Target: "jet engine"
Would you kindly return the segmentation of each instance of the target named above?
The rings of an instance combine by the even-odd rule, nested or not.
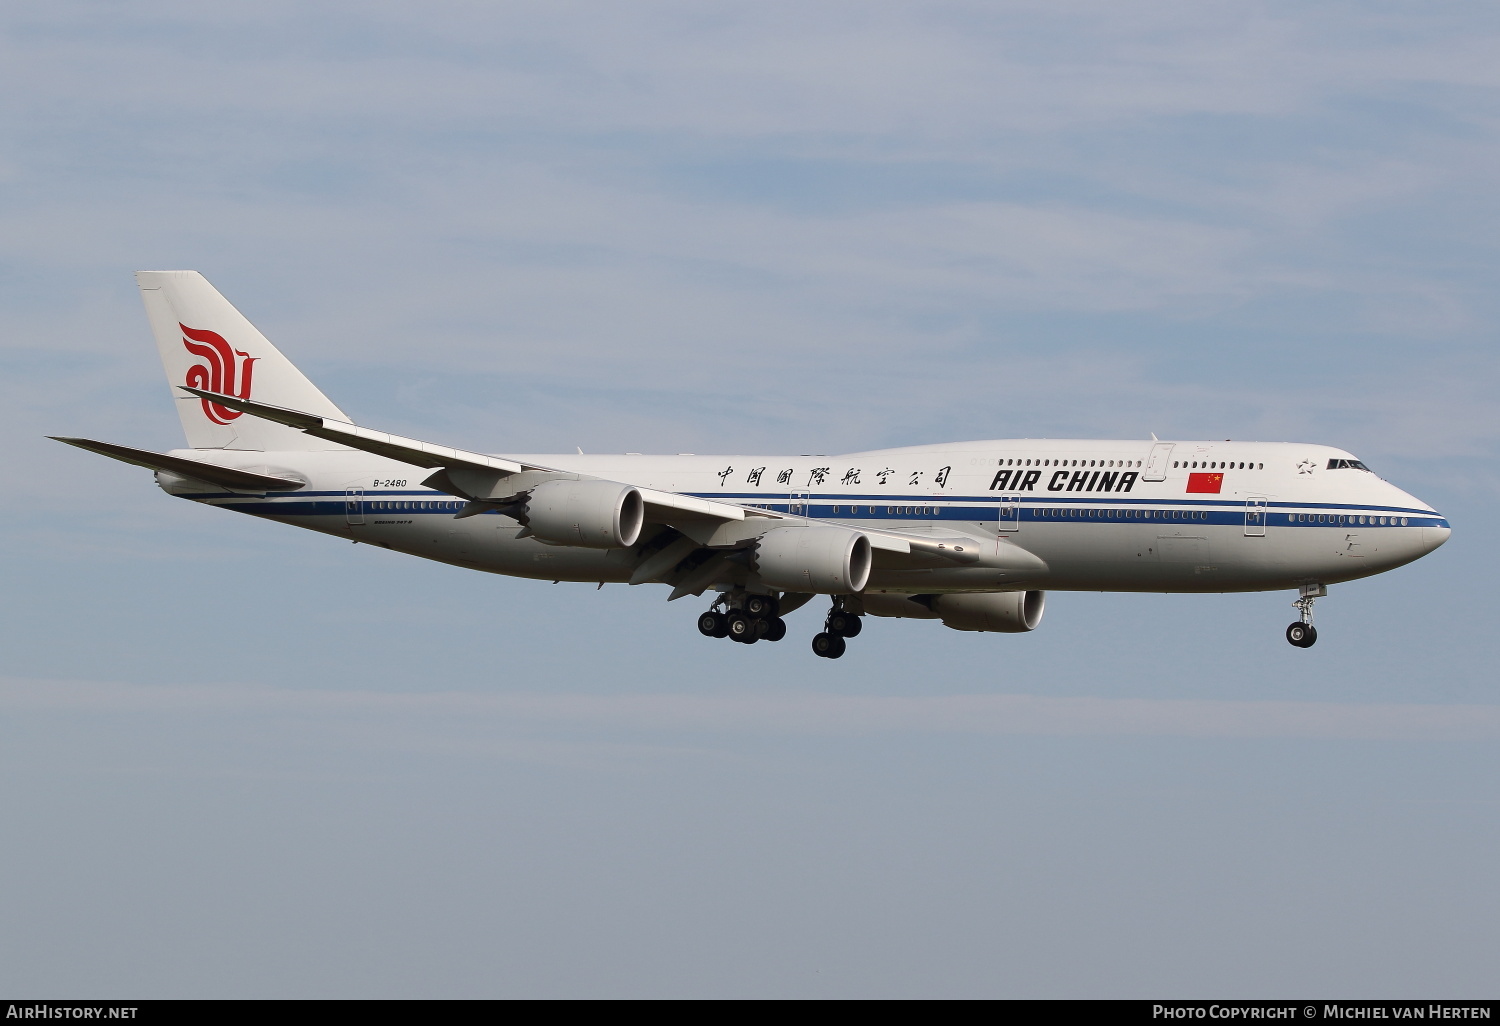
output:
[[[559,544],[605,549],[630,547],[638,540],[644,523],[644,500],[636,488],[618,483],[600,480],[556,480],[542,483],[531,490],[520,518],[532,534],[541,539]]]
[[[865,595],[862,600],[865,611],[871,615],[928,619],[941,619],[946,626],[958,630],[980,632],[1021,633],[1035,629],[1041,621],[1045,603],[1045,591],[1017,591],[994,593],[963,593],[913,596],[885,594]]]
[[[872,565],[872,551],[868,538],[856,532],[832,527],[791,527],[771,529],[759,538],[754,549],[754,567],[765,584],[776,589],[796,593],[853,594],[862,590],[867,583]]]

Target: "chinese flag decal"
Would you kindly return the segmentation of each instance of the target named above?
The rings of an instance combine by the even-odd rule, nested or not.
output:
[[[1216,494],[1220,493],[1224,477],[1224,473],[1191,473],[1188,477],[1186,493],[1201,493]]]

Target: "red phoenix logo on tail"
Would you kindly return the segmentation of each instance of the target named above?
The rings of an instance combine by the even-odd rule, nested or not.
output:
[[[185,382],[190,387],[245,399],[250,398],[254,358],[243,352],[233,349],[222,336],[212,331],[193,329],[179,323],[185,348],[191,353],[203,360],[205,364],[195,364],[188,369]],[[240,412],[203,399],[202,405],[205,415],[216,424],[224,425],[241,416]]]

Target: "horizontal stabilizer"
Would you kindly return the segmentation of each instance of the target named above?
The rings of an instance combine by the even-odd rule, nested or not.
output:
[[[263,475],[214,465],[191,459],[167,455],[106,442],[77,438],[49,436],[55,440],[124,462],[149,469],[180,474],[237,491],[254,492],[291,491],[304,487],[305,482]]]

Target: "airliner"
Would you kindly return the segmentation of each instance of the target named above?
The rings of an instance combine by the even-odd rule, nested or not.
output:
[[[960,631],[1020,633],[1039,627],[1047,591],[1210,593],[1295,590],[1298,619],[1285,630],[1290,644],[1307,649],[1317,640],[1312,605],[1330,586],[1391,570],[1431,552],[1448,539],[1450,523],[1433,508],[1379,477],[1347,450],[1314,444],[1214,441],[1013,439],[924,445],[833,455],[485,454],[357,426],[196,271],[142,271],[135,275],[189,446],[163,453],[68,436],[56,440],[154,471],[156,483],[172,496],[466,568],[536,580],[666,585],[670,600],[709,594],[712,602],[696,621],[700,634],[747,644],[784,639],[787,614],[820,597],[829,606],[811,647],[820,658],[840,658],[868,616],[933,620]]]

